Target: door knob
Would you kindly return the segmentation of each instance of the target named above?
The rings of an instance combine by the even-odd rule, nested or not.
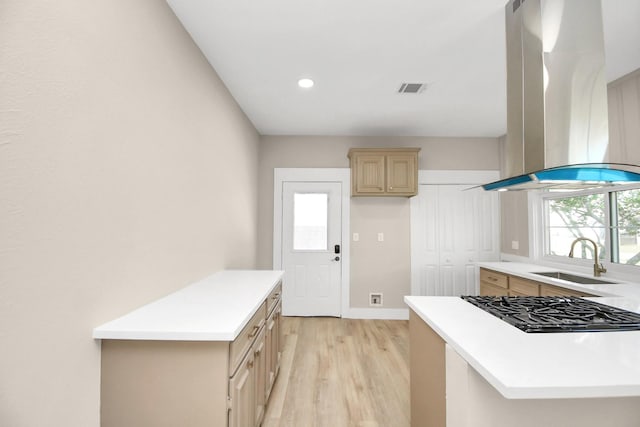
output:
[[[337,255],[336,257],[331,259],[331,261],[339,261],[340,259],[339,255],[338,257]]]

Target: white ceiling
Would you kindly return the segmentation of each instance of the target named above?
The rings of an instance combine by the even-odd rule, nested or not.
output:
[[[366,135],[495,137],[506,133],[504,0],[166,0],[259,132],[264,135]],[[640,67],[640,0],[603,0],[608,79],[612,80]],[[425,82],[429,87],[420,94],[398,94],[397,90],[402,82]],[[297,80],[302,77],[312,78],[316,84],[312,89],[298,89]]]

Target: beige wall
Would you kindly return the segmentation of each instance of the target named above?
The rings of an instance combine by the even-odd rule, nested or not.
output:
[[[499,194],[501,206],[501,252],[503,253],[525,257],[529,257],[528,198],[528,191],[513,191],[511,192],[502,192]],[[513,242],[517,242],[517,249],[513,248]]]
[[[501,211],[501,252],[508,254],[525,257],[529,256],[528,203],[528,191],[499,192]],[[507,178],[506,172],[507,168],[506,143],[506,135],[499,138],[501,178]],[[517,242],[518,249],[513,249],[513,242]]]
[[[383,308],[406,308],[403,297],[410,293],[411,268],[410,259],[410,202],[408,198],[384,198],[361,197],[351,199],[351,233],[359,233],[359,242],[351,242],[351,272],[350,305],[354,307],[369,307],[369,293],[383,293]],[[377,238],[378,233],[383,233],[385,239],[380,243]]]
[[[425,170],[494,170],[500,168],[499,140],[492,138],[361,137],[279,136],[262,136],[260,142],[259,176],[258,265],[262,268],[270,268],[272,264],[273,226],[273,168],[285,168],[348,167],[347,151],[352,147],[370,147],[395,146],[420,147],[419,168]],[[409,201],[404,198],[353,198],[351,204],[351,231],[360,233],[361,242],[351,242],[351,307],[368,307],[368,292],[384,292],[384,308],[406,308],[401,298],[410,292],[410,268]],[[379,243],[376,238],[378,232],[385,232],[385,242]]]
[[[100,345],[90,337],[94,327],[222,268],[252,268],[256,265],[258,135],[163,0],[34,1],[0,0],[0,268],[0,426],[99,426]]]
[[[629,163],[640,165],[640,68],[608,84],[608,124],[610,137],[608,151],[609,162]]]

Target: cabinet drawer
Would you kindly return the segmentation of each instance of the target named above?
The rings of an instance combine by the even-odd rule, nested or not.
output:
[[[540,296],[540,287],[538,283],[528,280],[516,277],[510,276],[509,279],[509,287],[510,295],[515,296]]]
[[[267,299],[267,314],[271,313],[271,312],[276,305],[280,299],[282,291],[282,284],[281,282],[276,285],[276,286]]]
[[[480,279],[481,281],[491,285],[507,289],[508,287],[508,277],[507,275],[490,270],[484,269],[480,269]]]
[[[233,375],[243,358],[245,354],[250,348],[253,342],[260,331],[260,328],[265,324],[266,314],[266,302],[260,305],[260,307],[235,340],[230,344],[230,363],[229,376]]]

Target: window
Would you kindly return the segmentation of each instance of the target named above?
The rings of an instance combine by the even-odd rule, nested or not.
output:
[[[587,237],[594,241],[599,247],[599,258],[603,258],[605,246],[605,198],[601,193],[581,196],[567,197],[547,200],[548,214],[548,228],[547,232],[548,254],[563,256],[567,256],[573,241],[579,237]],[[593,247],[588,244],[581,244],[582,248],[576,247],[573,257],[593,259]]]
[[[612,248],[613,262],[631,265],[640,265],[640,246],[639,242],[640,232],[640,189],[633,189],[612,193],[613,200],[612,203]]]
[[[565,193],[549,192],[542,195],[545,223],[545,256],[568,257],[572,243],[578,238],[583,237],[592,240],[598,247],[598,259],[603,261],[640,267],[640,188],[630,188],[619,190],[610,188],[569,194]],[[573,253],[574,258],[594,259],[594,247],[588,242],[583,240],[576,243]]]
[[[327,250],[328,232],[328,194],[324,193],[295,193],[293,202],[294,204],[294,211],[293,250]]]

